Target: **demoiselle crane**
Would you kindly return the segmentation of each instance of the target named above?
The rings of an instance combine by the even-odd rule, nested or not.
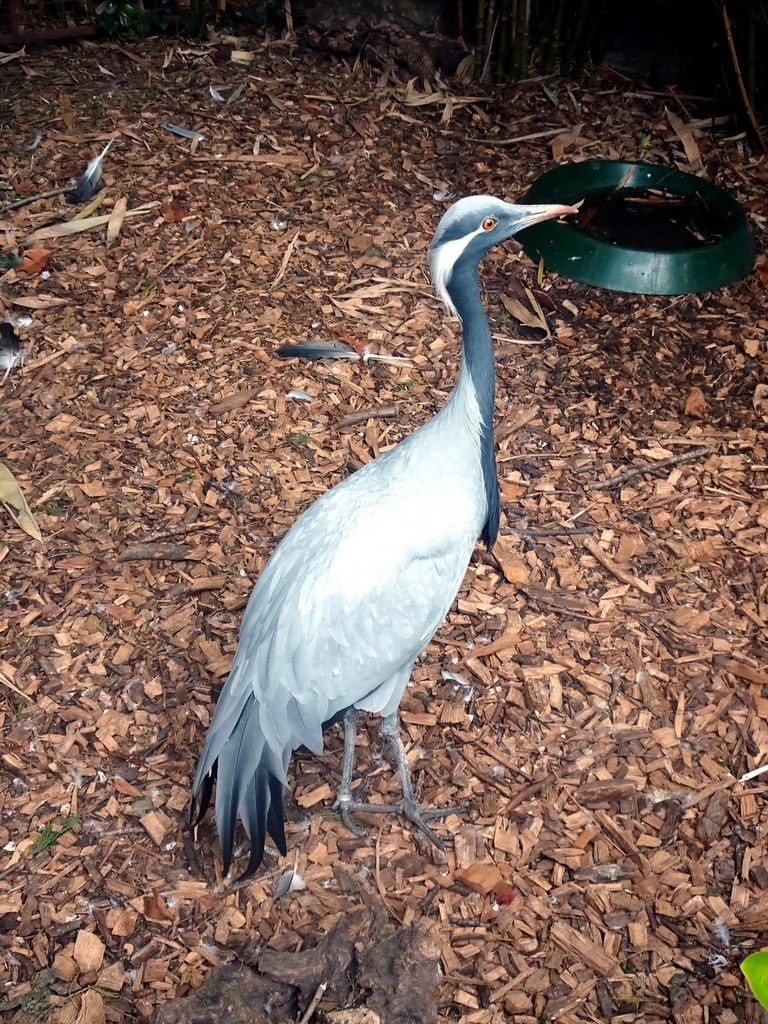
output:
[[[216,781],[215,813],[226,875],[231,864],[236,823],[239,816],[251,843],[245,878],[254,872],[262,860],[267,832],[282,854],[286,853],[282,799],[291,755],[301,745],[320,755],[326,725],[344,719],[343,773],[336,803],[347,826],[358,832],[349,814],[384,810],[402,813],[438,846],[443,846],[425,822],[449,811],[419,809],[395,715],[414,663],[446,615],[460,587],[478,536],[491,548],[499,530],[499,499],[493,439],[495,365],[491,332],[482,304],[478,276],[479,261],[493,246],[537,222],[574,213],[577,208],[558,205],[516,205],[487,195],[460,199],[442,216],[429,251],[432,280],[441,299],[462,320],[463,350],[458,381],[447,403],[430,421],[320,497],[300,517],[274,551],[254,587],[245,612],[233,666],[218,701],[192,785],[191,820],[196,824],[206,811]],[[402,805],[358,804],[351,789],[358,711],[380,712],[380,728],[393,753],[402,784]]]

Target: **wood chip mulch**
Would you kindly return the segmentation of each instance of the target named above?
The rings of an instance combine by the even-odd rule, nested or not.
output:
[[[401,923],[426,922],[442,945],[441,1016],[474,1024],[547,1020],[724,1024],[759,1020],[737,963],[762,944],[768,921],[765,776],[739,779],[768,762],[768,311],[764,270],[716,294],[658,298],[603,292],[543,273],[508,243],[482,270],[498,345],[497,434],[504,517],[507,533],[492,556],[478,550],[454,610],[419,663],[401,708],[419,789],[428,805],[464,803],[444,856],[398,819],[371,822],[368,840],[349,835],[329,806],[340,772],[341,734],[332,729],[323,758],[296,755],[288,812],[289,859],[307,887],[273,899],[286,865],[273,858],[251,883],[224,890],[213,826],[206,820],[195,844],[185,830],[190,775],[234,649],[244,600],[277,540],[317,495],[435,413],[456,379],[459,335],[431,292],[423,256],[446,202],[439,191],[518,196],[565,145],[565,155],[689,164],[664,109],[692,125],[706,175],[741,197],[765,262],[768,170],[732,124],[711,133],[706,100],[646,91],[610,73],[493,91],[473,84],[402,85],[385,72],[301,53],[290,42],[248,43],[250,65],[230,62],[231,43],[103,45],[38,50],[3,65],[5,101],[14,113],[0,140],[0,178],[20,195],[62,186],[116,133],[105,167],[105,189],[85,213],[56,197],[0,214],[5,248],[48,248],[48,277],[10,269],[0,283],[1,311],[33,319],[18,329],[30,358],[2,386],[2,460],[20,482],[44,534],[37,544],[3,518],[0,792],[0,968],[3,1020],[108,1021],[147,1020],[156,1006],[201,984],[210,966],[313,945],[341,914],[376,896]],[[407,360],[304,364],[275,358],[280,342],[346,337]],[[375,800],[398,790],[374,726],[361,730],[359,764]],[[539,298],[551,336],[514,319],[515,276]],[[69,217],[109,215],[109,222],[73,235],[56,234],[60,209]],[[167,121],[200,133],[192,142],[162,129]]]

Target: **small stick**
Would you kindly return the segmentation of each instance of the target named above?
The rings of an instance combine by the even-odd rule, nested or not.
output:
[[[149,544],[170,536],[175,537],[191,532],[195,532],[206,529],[216,525],[216,520],[206,520],[185,524],[177,524],[155,532],[146,537],[142,543]]]
[[[573,528],[559,527],[547,527],[533,530],[513,527],[503,528],[498,531],[502,535],[513,535],[528,539],[534,539],[542,537],[568,536],[577,535],[592,534],[598,532],[603,528],[596,525],[587,525],[580,527]]]
[[[67,185],[46,192],[34,194],[12,202],[5,205],[2,209],[2,214],[25,206],[37,201],[54,197],[65,193],[71,190],[71,186]]]
[[[155,560],[184,561],[189,560],[192,549],[186,545],[165,543],[138,543],[128,547],[118,556],[117,561],[122,562],[130,560]]]
[[[612,574],[623,583],[634,587],[648,596],[653,596],[656,588],[623,569],[606,554],[599,546],[596,541],[589,537],[585,537],[582,541],[583,546]]]
[[[339,421],[337,425],[339,428],[351,426],[369,419],[382,418],[394,418],[397,414],[397,410],[395,406],[386,406],[376,409],[367,409],[359,410],[350,414]]]
[[[632,466],[625,469],[605,480],[589,485],[591,490],[601,490],[614,489],[636,476],[655,473],[668,467],[694,460],[714,452],[714,448],[710,446],[702,446],[683,453],[676,455],[655,463],[641,466]]]
[[[194,239],[190,242],[165,262],[155,274],[155,277],[158,278],[172,265],[200,244],[200,239]],[[143,286],[143,281],[140,281],[133,293],[137,294]]]
[[[270,288],[274,290],[283,277],[285,273],[292,254],[296,246],[301,231],[297,231],[288,246],[282,260],[280,268]]]
[[[308,1024],[323,996],[326,990],[328,983],[326,982],[321,982],[318,986],[313,997],[306,1010],[300,1019],[299,1024]]]
[[[575,126],[570,126],[570,128],[564,129],[562,127],[558,128],[515,137],[510,139],[496,140],[489,139],[485,140],[477,139],[478,142],[482,141],[486,144],[496,146],[506,146],[540,138],[549,137],[571,130]]]
[[[521,788],[517,793],[513,795],[506,807],[504,812],[508,813],[533,796],[537,795],[540,791],[556,781],[554,774],[549,774],[542,779],[532,783]]]
[[[30,696],[17,687],[4,673],[0,672],[0,684],[5,686],[20,697],[29,704],[36,705],[36,701]]]

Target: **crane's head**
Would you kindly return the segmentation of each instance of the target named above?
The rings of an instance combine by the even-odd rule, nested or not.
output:
[[[541,221],[576,213],[577,207],[558,205],[521,205],[507,202],[491,196],[471,196],[459,200],[449,208],[440,221],[429,251],[429,259],[434,287],[450,310],[457,312],[451,294],[451,282],[461,269],[474,271],[483,255],[496,244]]]

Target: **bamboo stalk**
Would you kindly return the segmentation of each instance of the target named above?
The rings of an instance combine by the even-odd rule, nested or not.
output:
[[[762,152],[768,152],[754,109],[750,101],[743,78],[732,32],[730,19],[728,15],[726,4],[722,3],[722,17],[735,73],[745,109]]]
[[[566,74],[571,73],[575,65],[576,59],[576,55],[579,51],[582,37],[585,31],[587,16],[590,5],[590,0],[580,0],[575,22],[569,42],[561,68],[561,72]]]
[[[529,40],[529,0],[517,0],[517,7],[515,23],[514,57],[513,68],[513,77],[517,80],[526,76],[528,68]]]
[[[487,48],[482,75],[482,81],[489,81],[489,76],[490,64],[493,52],[494,43],[499,21],[498,15],[495,19],[490,36],[489,44]]]
[[[507,80],[511,29],[511,6],[512,0],[500,0],[498,49],[495,80],[498,85]]]
[[[521,42],[521,72],[523,77],[529,77],[530,47],[530,29],[531,13],[533,0],[522,0],[524,8],[523,29],[523,38]]]
[[[474,78],[480,80],[483,71],[484,55],[485,22],[486,0],[477,0],[477,12],[475,30]]]
[[[559,56],[562,45],[562,29],[566,0],[556,0],[556,6],[551,31],[547,55],[544,68],[544,73],[549,74],[553,71]]]
[[[490,65],[493,49],[493,41],[496,29],[497,21],[495,17],[496,0],[487,0],[487,9],[485,15],[484,58],[480,81],[488,81]]]
[[[575,71],[583,68],[589,58],[593,44],[603,20],[608,0],[597,0],[597,7],[590,9],[590,15],[586,23],[585,30],[582,34],[579,46],[575,58]]]
[[[746,72],[746,86],[749,100],[754,109],[756,103],[757,85],[757,39],[758,5],[757,0],[750,0],[748,18]]]

